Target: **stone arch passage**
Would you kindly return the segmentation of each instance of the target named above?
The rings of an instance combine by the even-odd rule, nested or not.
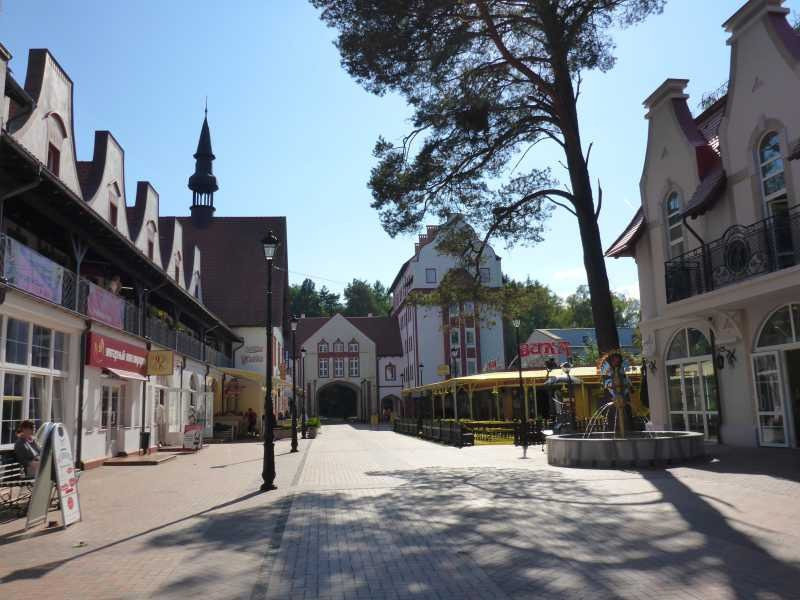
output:
[[[358,412],[358,391],[348,384],[335,382],[325,386],[318,391],[318,398],[317,396],[320,417],[336,419],[344,419],[350,417],[356,417]]]

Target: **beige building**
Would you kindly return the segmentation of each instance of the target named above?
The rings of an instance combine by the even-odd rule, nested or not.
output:
[[[648,139],[640,185],[642,205],[632,222],[606,254],[613,257],[632,256],[637,262],[641,294],[643,355],[648,368],[650,408],[656,427],[697,430],[731,445],[800,446],[800,209],[797,205],[800,191],[800,35],[790,24],[782,0],[750,0],[724,23],[732,53],[727,91],[697,116],[691,114],[685,92],[687,80],[668,79],[645,101]]]

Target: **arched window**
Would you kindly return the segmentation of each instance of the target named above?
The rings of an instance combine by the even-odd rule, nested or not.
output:
[[[665,213],[667,233],[669,257],[672,258],[679,256],[685,252],[685,248],[682,216],[682,203],[680,194],[674,190],[668,196],[665,202]]]
[[[338,339],[334,342],[333,347],[333,351],[336,352],[344,352],[344,343],[339,339]]]
[[[789,388],[793,389],[797,385],[792,382],[796,377],[798,358],[800,354],[800,303],[786,304],[774,311],[765,321],[757,337],[756,350],[752,357],[756,396],[756,406],[760,444],[766,446],[786,446],[789,438],[786,428],[783,375],[781,368],[782,359],[786,360],[786,373],[789,379]]]
[[[318,353],[328,353],[329,351],[329,345],[325,340],[321,340],[318,344]]]
[[[764,135],[759,146],[759,160],[760,174],[764,199],[768,203],[775,199],[786,195],[785,168],[780,146],[780,139],[777,132],[772,131]]]
[[[391,364],[387,364],[385,368],[385,379],[388,381],[392,381],[396,380],[396,369],[395,365]]]
[[[671,426],[675,430],[695,431],[702,433],[709,439],[717,439],[719,419],[717,400],[717,384],[714,370],[711,345],[704,333],[697,329],[687,328],[677,332],[670,344],[666,358],[667,388]]]

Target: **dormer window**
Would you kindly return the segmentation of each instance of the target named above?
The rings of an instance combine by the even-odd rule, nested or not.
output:
[[[54,175],[59,176],[60,166],[60,152],[58,148],[52,144],[48,144],[47,167]]]
[[[681,197],[675,190],[668,195],[665,204],[665,212],[668,243],[669,257],[674,258],[681,255],[685,252],[685,248],[683,230]]]
[[[336,352],[344,352],[344,343],[340,340],[337,339],[334,343],[333,347],[333,351]]]

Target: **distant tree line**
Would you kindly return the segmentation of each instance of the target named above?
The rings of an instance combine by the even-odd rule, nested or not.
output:
[[[349,316],[365,316],[369,314],[376,316],[388,316],[391,309],[391,300],[387,289],[379,280],[370,285],[366,280],[354,279],[346,286],[342,295],[332,292],[324,285],[317,291],[316,284],[310,279],[306,278],[301,284],[294,284],[290,286],[290,301],[291,313],[295,315],[303,314],[308,317],[332,316],[339,313]]]

